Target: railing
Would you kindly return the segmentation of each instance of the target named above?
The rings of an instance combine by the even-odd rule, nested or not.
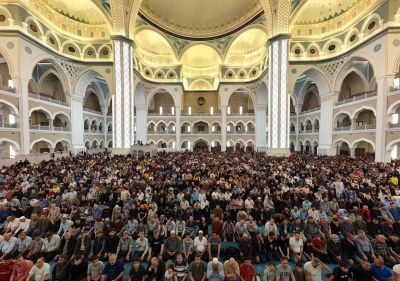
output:
[[[305,111],[303,111],[299,114],[302,115],[307,114],[312,112],[316,112],[320,110],[320,107],[312,109]]]
[[[184,152],[187,150],[184,148],[157,148],[157,152],[164,152],[168,153],[179,152]]]
[[[391,123],[389,123],[389,128],[400,128],[400,123],[395,124]]]
[[[169,113],[161,113],[163,114],[157,113],[148,113],[148,116],[161,116],[159,117],[168,116],[175,116],[175,114]]]
[[[374,97],[378,94],[375,92],[366,92],[368,93],[363,93],[365,94],[355,96],[352,98],[340,101],[335,103],[335,105],[340,105],[349,103],[354,102],[360,100],[368,99],[369,98]]]
[[[158,135],[158,134],[162,135],[175,134],[175,132],[165,131],[155,131],[151,130],[146,132],[149,134],[154,135]]]
[[[209,113],[200,112],[189,114],[188,111],[182,111],[181,114],[181,116],[221,116],[221,113],[214,112],[213,114]]]
[[[52,98],[44,95],[32,93],[29,93],[29,97],[45,101],[52,103],[53,103],[65,106],[69,106],[69,104],[65,102],[58,100]]]
[[[71,131],[71,128],[69,127],[58,127],[54,126],[54,131]]]
[[[353,129],[358,130],[369,130],[376,129],[376,124],[364,124],[366,125],[357,126]]]
[[[313,133],[313,130],[311,129],[309,130],[305,130],[305,133]]]
[[[108,114],[106,115],[111,117],[112,115],[112,113],[106,113]]]
[[[243,114],[237,113],[231,113],[226,115],[228,116],[226,117],[233,117],[248,116],[255,116],[255,113],[241,113]]]
[[[6,86],[0,85],[0,90],[13,93],[16,93],[16,89],[15,88],[11,88]]]
[[[31,130],[43,130],[48,131],[50,130],[50,126],[49,125],[31,124],[30,127]]]
[[[98,111],[87,108],[83,108],[83,111],[86,112],[93,113],[94,114],[103,115],[103,113]]]
[[[53,158],[51,158],[51,153],[41,153],[43,154],[16,155],[15,157],[9,158],[1,158],[0,156],[0,160],[1,166],[9,166],[19,162],[27,160],[31,163],[35,164],[39,163],[43,161],[48,161]],[[57,159],[65,157],[69,157],[69,152],[65,152],[63,153],[54,153],[54,159]]]
[[[8,122],[0,122],[0,128],[18,128],[19,126],[19,124],[17,123],[12,124]]]
[[[349,126],[343,126],[345,127],[340,127],[334,128],[334,131],[348,131],[352,128]]]

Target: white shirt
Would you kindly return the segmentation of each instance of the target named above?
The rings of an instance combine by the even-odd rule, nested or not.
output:
[[[316,268],[313,267],[311,261],[309,261],[305,263],[304,268],[305,271],[310,273],[311,275],[311,280],[314,281],[322,281],[321,274],[321,265],[320,265]]]
[[[207,240],[204,236],[201,241],[197,236],[194,240],[194,244],[195,248],[197,245],[197,249],[199,252],[203,252],[205,248],[207,245]]]
[[[34,265],[31,269],[29,275],[31,275],[34,277],[34,281],[38,281],[42,280],[42,277],[45,276],[44,280],[49,280],[50,276],[50,266],[48,263],[44,263],[42,267],[40,268],[37,267],[37,265]]]
[[[15,231],[16,233],[21,230],[24,232],[27,232],[30,226],[30,219],[25,219],[25,221],[24,222],[20,221],[20,223],[18,227]]]
[[[291,249],[296,253],[300,253],[303,246],[303,240],[301,238],[297,241],[294,236],[289,239],[289,244]]]

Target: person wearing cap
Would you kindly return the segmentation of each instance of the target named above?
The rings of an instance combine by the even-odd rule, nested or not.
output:
[[[393,266],[393,280],[391,281],[400,281],[400,264],[397,264]]]
[[[219,258],[213,258],[212,261],[209,262],[207,266],[207,280],[210,281],[223,281],[225,280],[225,276],[222,263],[217,259]]]
[[[52,261],[55,257],[59,248],[60,244],[60,236],[51,232],[47,232],[44,241],[42,248],[42,251],[44,255],[46,263]]]
[[[29,230],[30,226],[30,219],[28,219],[24,216],[22,216],[19,218],[20,222],[19,225],[15,231],[14,236],[16,237],[22,232],[26,233]]]
[[[347,262],[343,260],[341,261],[340,261],[338,266],[334,268],[332,275],[329,277],[328,281],[344,281],[351,280],[352,276],[351,272],[349,271],[349,267]]]
[[[194,240],[194,249],[195,253],[201,255],[203,260],[207,259],[206,258],[204,254],[206,252],[208,243],[206,238],[205,238],[202,230],[201,229],[198,233],[198,235]]]

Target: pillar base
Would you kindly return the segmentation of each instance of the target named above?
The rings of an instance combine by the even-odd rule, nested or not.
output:
[[[83,145],[74,145],[72,149],[72,153],[75,155],[80,154],[78,153],[84,152],[86,151],[86,147]]]
[[[113,148],[112,151],[112,155],[126,155],[131,153],[131,148]]]
[[[289,148],[278,148],[270,149],[272,148],[268,149],[266,150],[268,151],[266,151],[268,155],[273,156],[284,156],[286,157],[290,155],[291,154]]]
[[[257,152],[261,152],[266,153],[268,149],[267,145],[257,145],[256,150]]]
[[[336,154],[336,149],[335,147],[327,146],[319,146],[317,150],[317,154],[320,155],[335,156]]]

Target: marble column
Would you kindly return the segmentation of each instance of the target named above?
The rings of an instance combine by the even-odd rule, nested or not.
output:
[[[221,106],[221,115],[222,119],[221,132],[222,141],[221,146],[221,151],[226,151],[227,141],[227,106]]]
[[[20,154],[30,154],[30,141],[29,108],[29,102],[28,89],[29,79],[24,79],[20,78],[19,81],[19,117],[20,139]]]
[[[178,151],[181,147],[181,108],[180,106],[176,106],[175,108],[176,120],[175,128],[176,138],[176,142],[175,146]]]
[[[72,145],[72,152],[75,154],[86,150],[84,142],[84,129],[83,106],[83,97],[79,95],[72,95],[71,98],[71,123]]]
[[[143,144],[147,143],[147,113],[148,111],[146,107],[144,106],[137,106],[136,109],[136,139],[139,141],[143,142]]]
[[[393,80],[393,76],[381,76],[376,78],[377,86],[377,95],[376,118],[375,155],[375,161],[380,162],[387,162],[391,159],[387,157],[386,146],[386,130],[388,122],[387,113],[387,98],[385,95],[389,87],[389,82]]]
[[[256,151],[259,152],[266,152],[267,150],[267,136],[266,132],[267,128],[267,105],[257,105],[255,109],[256,133],[255,131],[256,137]]]
[[[335,155],[336,151],[334,147],[332,147],[333,143],[332,144],[333,138],[333,123],[334,125],[333,114],[334,101],[337,94],[331,93],[333,94],[326,94],[320,97],[321,103],[321,108],[320,113],[321,119],[320,123],[323,124],[320,128],[319,133],[319,140],[318,155]]]
[[[269,87],[268,104],[269,108],[268,113],[268,154],[273,155],[286,155],[290,154],[289,145],[289,141],[290,103],[289,96],[287,91],[288,73],[288,37],[283,35],[276,37],[269,42]]]
[[[125,37],[120,36],[116,37],[113,37],[114,53],[114,84],[115,86],[113,108],[113,123],[114,143],[113,141],[114,152],[119,153],[126,153],[130,151],[130,148],[134,141],[134,121],[133,104],[134,100],[133,87],[133,56],[132,41]]]
[[[299,144],[299,140],[300,130],[299,121],[302,105],[303,104],[300,104],[295,106],[296,116],[296,126],[295,130],[296,136],[295,150],[296,152],[300,152],[301,150],[301,148]]]

